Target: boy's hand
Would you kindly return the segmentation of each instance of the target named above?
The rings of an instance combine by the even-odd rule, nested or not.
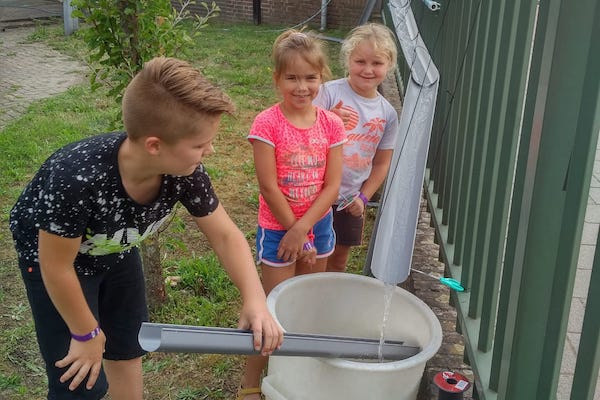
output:
[[[251,329],[253,332],[253,341],[254,349],[261,352],[261,355],[266,356],[271,355],[273,351],[279,348],[283,341],[283,331],[277,322],[275,321],[265,305],[259,306],[248,305],[244,304],[242,309],[238,326],[239,329]]]
[[[67,355],[62,359],[56,362],[55,366],[59,368],[64,368],[70,365],[67,371],[61,376],[60,381],[63,383],[72,378],[69,389],[74,391],[86,377],[89,376],[86,386],[87,390],[92,389],[100,373],[102,362],[102,355],[104,352],[106,338],[104,334],[100,329],[100,333],[92,339],[85,342],[81,342],[71,339],[69,350]]]

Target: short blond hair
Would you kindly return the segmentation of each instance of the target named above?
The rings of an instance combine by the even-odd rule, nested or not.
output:
[[[235,108],[230,98],[223,92],[206,79],[200,71],[184,61],[175,58],[163,57],[157,57],[147,62],[139,73],[134,77],[125,90],[122,102],[123,122],[128,135],[133,140],[147,136],[156,136],[167,142],[173,142],[191,133],[186,131],[185,127],[192,126],[200,114],[204,116],[219,116],[225,113],[234,114]]]
[[[323,80],[327,80],[331,78],[331,72],[328,63],[328,59],[325,50],[325,43],[312,34],[308,34],[302,31],[292,29],[288,29],[278,36],[274,42],[272,51],[272,55],[274,70],[274,75],[277,80],[291,63],[293,63],[296,56],[300,56],[304,60],[313,67],[319,71]]]
[[[369,24],[360,25],[351,30],[343,42],[340,51],[340,61],[346,71],[348,71],[350,57],[352,53],[358,45],[366,41],[372,44],[374,49],[381,52],[387,56],[390,62],[390,72],[396,68],[397,64],[397,47],[395,37],[393,33],[389,28],[382,24],[376,23],[367,23]]]

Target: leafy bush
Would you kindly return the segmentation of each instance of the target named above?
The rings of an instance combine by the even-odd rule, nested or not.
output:
[[[74,11],[72,16],[79,18],[86,24],[81,33],[90,50],[89,61],[93,71],[90,79],[93,90],[106,83],[110,88],[108,95],[115,98],[120,103],[124,89],[135,74],[140,70],[145,62],[157,56],[183,57],[187,46],[199,35],[199,31],[210,18],[217,16],[220,10],[214,1],[210,6],[205,2],[200,3],[207,13],[203,16],[190,13],[189,6],[195,4],[195,0],[179,0],[179,7],[173,7],[170,0],[72,0]]]

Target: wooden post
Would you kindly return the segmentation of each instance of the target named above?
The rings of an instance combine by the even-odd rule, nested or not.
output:
[[[254,24],[256,25],[260,25],[261,23],[261,0],[253,0],[253,16]]]

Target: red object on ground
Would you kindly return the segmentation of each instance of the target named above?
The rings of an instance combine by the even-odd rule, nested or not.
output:
[[[450,371],[443,371],[436,374],[433,379],[434,383],[439,389],[439,393],[440,395],[439,400],[458,400],[463,398],[462,394],[467,390],[468,390],[471,385],[470,381],[464,376],[458,373]]]

